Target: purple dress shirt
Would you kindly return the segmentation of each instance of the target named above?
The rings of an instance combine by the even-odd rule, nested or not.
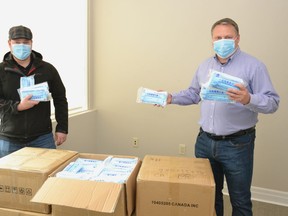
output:
[[[184,105],[201,104],[201,116],[199,122],[204,131],[218,135],[227,135],[255,126],[258,121],[258,113],[262,113],[266,114],[275,112],[278,109],[280,98],[273,86],[268,72],[266,66],[260,61],[254,57],[243,52],[238,48],[225,64],[221,64],[215,56],[209,58],[200,65],[197,70],[189,87],[188,88],[177,93],[172,93],[172,104]],[[247,84],[247,88],[251,96],[250,103],[246,105],[242,105],[241,103],[227,103],[215,101],[201,100],[199,95],[201,87],[201,85],[208,81],[209,73],[211,69],[238,77],[244,80]]]

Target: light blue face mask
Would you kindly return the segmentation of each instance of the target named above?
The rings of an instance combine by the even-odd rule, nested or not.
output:
[[[220,39],[222,40],[218,40],[213,43],[215,53],[221,58],[225,59],[232,55],[235,49],[235,41],[232,39]]]
[[[31,52],[31,46],[26,44],[13,44],[12,47],[12,53],[16,58],[20,60],[24,60],[28,58],[30,56]]]

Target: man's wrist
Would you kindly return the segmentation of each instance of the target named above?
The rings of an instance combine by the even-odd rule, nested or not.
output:
[[[172,96],[169,92],[168,95],[167,100],[167,104],[171,104],[172,102]]]

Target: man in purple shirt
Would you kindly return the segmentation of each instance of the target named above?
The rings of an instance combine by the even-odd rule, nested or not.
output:
[[[253,168],[254,142],[255,140],[255,126],[258,121],[258,113],[274,113],[278,108],[280,99],[273,86],[266,67],[261,61],[241,51],[239,45],[240,38],[238,24],[229,18],[225,18],[216,22],[211,29],[212,39],[215,56],[211,57],[206,60],[199,66],[189,87],[177,93],[168,94],[167,104],[189,105],[201,103],[200,131],[195,144],[195,153],[196,157],[209,159],[212,167],[216,184],[216,188],[215,207],[217,216],[223,216],[223,197],[222,190],[225,176],[228,188],[233,211],[232,216],[252,216],[251,187]],[[238,88],[229,88],[226,93],[234,103],[228,103],[215,100],[201,100],[200,93],[202,84],[207,82],[210,70],[213,70],[234,76],[242,79],[247,86],[239,83],[234,85]]]

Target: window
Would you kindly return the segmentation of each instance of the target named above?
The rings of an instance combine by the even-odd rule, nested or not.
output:
[[[87,0],[24,0],[10,0],[1,4],[2,9],[0,15],[1,24],[0,33],[0,58],[3,58],[4,54],[10,50],[7,43],[8,39],[8,32],[11,26],[22,25],[29,27],[33,34],[33,45],[32,49],[42,54],[44,60],[54,65],[58,71],[66,88],[69,110],[70,113],[86,110],[88,106],[87,81],[87,51],[88,5]],[[54,112],[54,108],[52,104],[52,112]]]

